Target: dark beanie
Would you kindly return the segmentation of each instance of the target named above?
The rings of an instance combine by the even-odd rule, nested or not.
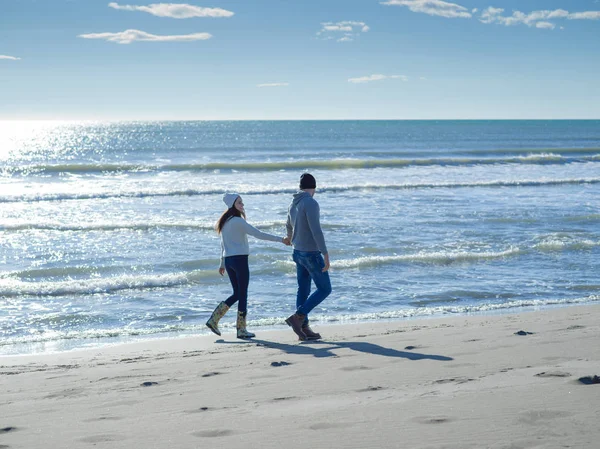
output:
[[[305,173],[301,175],[300,182],[300,188],[301,190],[308,189],[315,189],[316,187],[316,181],[314,177],[310,174],[309,173]]]

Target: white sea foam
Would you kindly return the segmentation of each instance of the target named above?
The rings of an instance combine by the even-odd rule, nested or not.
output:
[[[202,271],[197,270],[186,273],[179,273],[155,275],[126,275],[103,278],[84,279],[61,281],[29,282],[19,280],[12,278],[0,278],[0,296],[6,297],[25,296],[53,296],[76,295],[87,295],[114,292],[122,290],[172,287],[198,281],[204,278],[218,276],[214,270]]]
[[[347,158],[333,159],[294,160],[259,162],[250,161],[167,164],[100,163],[78,164],[52,164],[5,167],[3,172],[6,177],[15,174],[60,173],[91,174],[96,173],[126,172],[181,171],[258,171],[263,172],[285,170],[330,170],[388,168],[398,168],[412,166],[457,166],[511,164],[546,164],[551,163],[560,164],[576,162],[596,161],[598,155],[573,157],[552,153],[528,153],[530,154],[507,157],[493,157],[477,158],[455,157],[371,159],[351,159]]]
[[[417,182],[390,184],[367,183],[346,185],[342,184],[326,184],[319,187],[319,192],[335,192],[381,190],[433,189],[476,188],[521,187],[557,186],[564,185],[591,184],[600,183],[600,178],[592,177],[585,178],[547,179],[540,180],[524,179],[463,182]],[[64,192],[46,193],[40,192],[28,194],[0,195],[0,203],[51,201],[102,199],[117,198],[135,198],[156,197],[220,195],[224,193],[224,189],[144,189],[116,191],[112,190],[106,191],[101,190],[94,192]],[[238,193],[246,195],[291,194],[296,193],[296,188],[282,188],[270,186],[259,188],[251,185],[237,189]]]

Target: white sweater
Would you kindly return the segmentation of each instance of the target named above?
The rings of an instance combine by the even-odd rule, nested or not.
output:
[[[247,235],[251,235],[259,239],[277,242],[281,242],[282,238],[277,236],[262,232],[246,222],[242,217],[231,217],[224,225],[221,232],[221,262],[220,267],[224,267],[224,257],[240,255],[249,255],[249,247]]]

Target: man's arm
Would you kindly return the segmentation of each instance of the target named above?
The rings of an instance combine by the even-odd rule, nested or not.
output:
[[[291,216],[289,210],[288,211],[287,220],[286,224],[287,238],[291,241],[292,236],[293,232],[293,226],[291,220]]]
[[[329,253],[326,246],[324,236],[320,224],[320,209],[318,204],[315,200],[311,202],[306,205],[306,215],[309,227],[319,250],[325,257]]]

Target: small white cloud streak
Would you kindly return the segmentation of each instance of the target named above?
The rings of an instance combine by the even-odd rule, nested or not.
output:
[[[351,32],[353,27],[349,26],[331,25],[327,25],[323,27],[322,31],[336,31]]]
[[[512,26],[521,24],[542,29],[555,29],[556,25],[548,20],[566,19],[571,20],[600,20],[600,11],[591,11],[572,13],[563,9],[533,11],[527,14],[520,11],[513,11],[512,16],[503,16],[504,9],[500,8],[489,7],[482,11],[479,20],[484,23],[489,24],[494,23],[506,26]]]
[[[589,11],[585,12],[573,13],[569,15],[568,19],[573,20],[600,20],[600,11]]]
[[[154,35],[143,31],[130,29],[122,32],[112,33],[108,32],[102,33],[93,33],[80,35],[77,37],[88,39],[101,39],[120,44],[129,44],[135,41],[160,42],[186,42],[211,39],[212,35],[208,33],[196,33],[184,35]]]
[[[363,22],[353,21],[343,21],[339,22],[327,22],[321,23],[322,27],[320,31],[315,34],[321,39],[326,40],[334,39],[333,35],[344,32],[345,36],[337,39],[337,42],[348,42],[352,41],[362,33],[367,33],[371,28]]]
[[[384,2],[380,2],[381,4],[391,6],[404,6],[409,8],[413,12],[422,13],[434,16],[438,16],[448,18],[471,18],[472,14],[467,8],[457,4],[448,2],[441,0],[389,0]]]
[[[267,83],[263,84],[258,84],[257,87],[261,88],[278,87],[282,87],[289,86],[289,83]]]
[[[479,19],[482,22],[488,24],[494,23],[506,26],[510,26],[522,24],[532,27],[543,29],[555,29],[556,25],[548,20],[566,19],[571,20],[600,20],[600,11],[590,11],[571,13],[563,9],[534,11],[527,14],[517,10],[513,11],[512,16],[503,16],[505,9],[501,8],[488,7],[481,12]],[[458,4],[449,2],[442,0],[389,0],[380,2],[382,5],[406,7],[413,12],[448,18],[472,18],[480,9],[474,8],[470,11],[465,7]]]
[[[555,24],[548,22],[540,21],[535,24],[536,28],[547,29],[553,29],[557,26]]]
[[[199,17],[227,18],[233,16],[234,12],[219,8],[207,8],[184,4],[165,3],[151,4],[147,6],[121,5],[115,2],[111,2],[108,6],[113,9],[129,11],[136,11],[145,12],[160,17],[165,17],[179,19],[183,19]]]
[[[21,60],[21,58],[12,56],[4,55],[0,55],[0,60]]]
[[[379,81],[389,79],[399,79],[403,81],[408,81],[408,77],[403,75],[390,75],[374,74],[368,76],[353,78],[348,79],[348,82],[353,83],[365,83],[375,81]]]

